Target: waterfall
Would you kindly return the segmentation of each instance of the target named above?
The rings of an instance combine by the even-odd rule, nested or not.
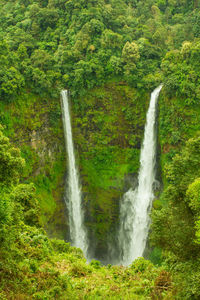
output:
[[[156,116],[156,106],[158,97],[163,85],[161,85],[152,92],[149,107],[147,114],[146,121],[143,144],[141,149],[140,158],[140,167],[138,179],[138,186],[135,190],[131,189],[123,196],[120,207],[120,224],[118,241],[119,239],[120,257],[120,264],[128,265],[138,257],[142,256],[145,249],[149,229],[150,221],[149,213],[151,209],[154,197],[153,188],[153,184],[155,181],[156,148],[156,132],[155,128]]]
[[[87,236],[83,221],[83,211],[81,205],[81,189],[79,183],[78,172],[76,168],[74,149],[73,144],[72,131],[71,127],[69,106],[68,99],[68,91],[64,89],[61,93],[61,98],[62,114],[64,130],[66,149],[68,156],[68,178],[67,187],[65,193],[65,201],[68,209],[69,217],[70,239],[71,237],[72,245],[82,249],[85,256],[87,257]]]

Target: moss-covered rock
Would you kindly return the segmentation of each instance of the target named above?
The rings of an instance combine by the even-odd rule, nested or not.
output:
[[[16,98],[14,103],[5,104],[1,101],[0,105],[1,115],[0,120],[4,128],[4,133],[10,137],[12,143],[19,147],[26,162],[26,168],[24,169],[23,178],[26,182],[34,182],[36,189],[36,194],[40,204],[41,211],[40,224],[46,229],[50,236],[66,238],[67,223],[66,216],[66,209],[63,201],[64,183],[64,175],[66,168],[64,140],[62,125],[60,104],[59,99],[45,99],[27,92]]]
[[[149,95],[140,93],[123,82],[118,83],[110,83],[104,86],[88,91],[87,96],[83,98],[73,99],[71,107],[74,139],[76,152],[80,173],[84,203],[86,222],[89,231],[91,243],[91,248],[95,248],[95,256],[101,259],[106,252],[107,246],[107,240],[113,233],[118,222],[119,214],[119,201],[125,191],[133,185],[135,180],[133,179],[139,168],[139,158],[141,143],[143,136],[146,112],[149,100]]]
[[[159,141],[161,148],[161,168],[163,171],[167,164],[171,162],[176,153],[180,152],[180,150],[185,144],[185,143],[189,138],[198,136],[200,131],[200,104],[197,100],[194,104],[187,104],[182,99],[175,96],[173,97],[169,97],[168,93],[168,88],[164,86],[159,101]],[[165,186],[168,184],[163,176]]]

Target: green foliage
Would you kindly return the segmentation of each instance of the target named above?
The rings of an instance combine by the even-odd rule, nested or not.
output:
[[[10,194],[7,194],[5,210],[10,213],[10,218],[4,215],[0,223],[0,239],[1,243],[0,252],[1,257],[0,268],[0,295],[2,299],[16,298],[49,299],[80,299],[81,297],[94,299],[95,298],[110,297],[110,295],[114,298],[122,297],[131,298],[137,296],[143,298],[150,295],[154,289],[153,282],[157,280],[158,272],[149,262],[144,261],[132,265],[130,269],[119,267],[102,267],[100,263],[96,261],[87,264],[85,259],[81,250],[74,248],[62,241],[56,239],[50,240],[43,229],[38,228],[38,219],[37,219],[39,208],[38,203],[35,199],[33,185],[17,184],[10,186],[9,182]],[[12,163],[13,156],[7,159]],[[137,281],[134,277],[137,272]],[[8,163],[5,168],[10,168]],[[0,149],[0,155],[4,152]],[[9,206],[13,208],[9,212]],[[5,143],[9,144],[8,138]],[[0,214],[2,214],[1,208],[0,204]],[[170,293],[170,288],[166,290]],[[18,168],[17,165],[12,168]]]
[[[65,167],[64,154],[64,142],[62,129],[61,110],[59,100],[52,100],[34,95],[30,93],[24,93],[15,99],[15,104],[11,103],[1,103],[0,108],[4,113],[1,116],[1,121],[4,127],[4,132],[7,136],[11,137],[13,142],[21,148],[21,153],[27,165],[19,171],[23,176],[22,182],[34,182],[37,198],[39,202],[41,213],[37,214],[34,208],[28,212],[30,222],[32,217],[39,219],[43,226],[47,226],[48,232],[52,236],[65,238],[67,225],[66,226],[65,207],[62,198],[64,186],[63,179]],[[9,145],[8,148],[12,149]]]
[[[200,178],[197,178],[196,180],[189,185],[186,193],[187,199],[188,203],[189,201],[189,205],[196,213],[200,214]]]
[[[166,91],[169,96],[175,95],[180,98],[182,98],[182,102],[187,106],[192,106],[199,102],[199,88],[200,90],[199,81],[199,75],[198,77],[199,70],[199,66],[197,63],[199,55],[199,40],[192,43],[188,42],[184,42],[180,51],[175,50],[168,52],[162,62],[162,67],[164,75],[164,80],[166,87]],[[174,65],[174,60],[177,62]]]
[[[61,1],[48,1],[44,3],[31,1],[27,2],[17,0],[2,2],[0,23],[2,28],[0,34],[2,38],[0,63],[3,67],[0,76],[1,85],[0,94],[7,101],[14,100],[13,96],[21,93],[24,87],[29,90],[33,88],[36,93],[55,97],[59,89],[67,85],[73,95],[83,95],[86,89],[102,84],[117,74],[135,86],[143,86],[145,77],[153,73],[158,69],[163,55],[166,51],[179,47],[186,40],[190,41],[198,37],[199,5],[195,2],[194,7],[187,1],[182,1],[178,4],[174,1],[159,0],[155,2],[142,0],[138,1],[129,0],[125,2],[121,0],[115,2],[111,0],[107,1],[79,2],[69,1],[65,3]]]
[[[183,284],[179,282],[178,287],[183,298],[188,299],[194,296],[194,300],[198,298],[199,283],[195,281],[196,279],[198,266],[195,262],[199,261],[199,210],[198,206],[199,196],[199,177],[200,163],[199,159],[200,151],[200,138],[198,137],[187,141],[186,145],[179,154],[176,154],[173,158],[171,163],[166,166],[165,173],[168,182],[168,186],[165,189],[161,199],[168,202],[168,205],[158,210],[154,210],[152,216],[153,220],[152,227],[151,239],[154,245],[162,248],[166,256],[167,256],[170,267],[174,268],[174,275],[182,278],[179,268],[180,263],[182,268],[186,268],[187,263],[194,265],[193,275],[188,279],[187,275]],[[188,282],[190,282],[190,286],[188,286]]]
[[[1,198],[0,205],[0,219],[2,224],[5,223],[9,223],[11,219],[11,215],[13,210],[13,206],[10,198],[9,191],[9,190],[4,188],[4,189],[1,190],[0,197]]]
[[[134,273],[138,273],[143,272],[148,268],[152,268],[154,266],[151,263],[143,258],[138,258],[140,259],[135,260],[132,264],[130,268],[131,268],[131,271],[132,269]]]
[[[11,146],[9,139],[5,137],[0,130],[1,141],[0,139],[1,144],[0,149],[1,165],[3,166],[2,173],[0,179],[1,191],[0,212],[1,218],[0,237],[4,243],[12,243],[9,240],[10,234],[6,235],[6,228],[10,226],[16,226],[23,221],[28,224],[38,225],[39,211],[38,204],[34,197],[34,189],[32,185],[19,184],[20,177],[20,173],[21,169],[24,164],[24,160],[21,158],[20,153],[18,149]]]
[[[131,71],[136,71],[136,66],[135,64],[139,59],[140,58],[139,49],[138,45],[134,42],[131,43],[127,42],[124,46],[122,52],[122,57],[123,61],[125,64],[124,68],[127,78],[131,75]]]
[[[3,135],[2,131],[0,131],[0,182],[1,188],[4,184],[9,185],[13,184],[11,183],[16,183],[18,180],[20,172],[21,172],[24,165],[24,160],[20,157],[20,153],[19,150],[9,144],[9,139]]]
[[[2,113],[0,117],[6,135],[21,148],[24,160],[4,135],[0,132],[0,235],[1,247],[0,282],[0,298],[22,299],[26,298],[41,299],[96,299],[100,298],[127,299],[168,298],[199,299],[199,243],[200,239],[199,192],[199,144],[198,140],[200,108],[199,62],[200,48],[199,36],[200,30],[200,9],[198,1],[151,0],[103,1],[51,0],[47,1],[19,0],[2,0],[0,11],[0,109]],[[162,167],[165,171],[163,192],[160,199],[154,203],[154,215],[152,240],[158,248],[162,247],[175,274],[178,296],[171,289],[171,280],[168,272],[156,269],[144,260],[136,261],[131,268],[103,267],[93,262],[88,267],[79,251],[58,240],[49,241],[43,231],[35,226],[48,224],[49,234],[55,236],[60,227],[64,226],[61,198],[65,165],[63,140],[58,95],[61,88],[68,88],[72,94],[75,145],[78,152],[87,222],[91,235],[99,240],[97,247],[99,252],[105,251],[107,235],[113,234],[118,218],[118,202],[124,190],[124,179],[139,169],[139,152],[143,131],[146,108],[147,90],[151,90],[160,83],[164,81],[163,96],[160,103],[159,128]],[[184,148],[185,141],[195,136]],[[33,185],[24,183],[34,181],[36,194]],[[155,260],[159,259],[159,254],[155,254]],[[27,165],[22,171],[25,159]]]
[[[20,90],[24,85],[24,79],[21,75],[18,70],[17,71],[14,67],[10,67],[10,68],[5,71],[6,70],[1,70],[0,78],[1,88],[1,96],[8,95],[16,95],[19,89]]]
[[[90,265],[94,267],[95,269],[99,269],[102,265],[100,261],[94,260],[93,259],[90,263]]]
[[[53,248],[56,252],[63,253],[63,252],[65,253],[69,251],[70,249],[70,244],[65,242],[66,241],[55,239],[51,239],[51,244]]]
[[[18,212],[21,210],[23,211],[23,218],[22,215],[20,219],[24,219],[24,222],[29,225],[38,225],[39,223],[40,212],[39,208],[39,204],[37,200],[35,198],[35,189],[32,183],[28,185],[26,184],[18,184],[13,190],[11,194],[11,198],[17,208]]]

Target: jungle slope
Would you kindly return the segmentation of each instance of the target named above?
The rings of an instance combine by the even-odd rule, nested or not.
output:
[[[11,162],[5,163],[10,156],[2,155],[2,166],[7,166],[1,174],[0,230],[1,248],[1,283],[2,297],[23,297],[48,298],[65,296],[66,281],[57,284],[58,274],[53,266],[59,261],[55,252],[59,247],[70,256],[69,270],[72,263],[78,261],[77,254],[78,250],[69,250],[63,242],[51,242],[42,230],[33,226],[49,228],[50,236],[66,237],[64,209],[61,201],[63,190],[63,180],[66,164],[59,101],[60,89],[69,88],[72,96],[73,124],[76,151],[81,174],[86,206],[91,215],[86,218],[93,241],[101,241],[97,248],[106,248],[105,240],[109,231],[114,232],[114,224],[117,220],[118,200],[129,184],[125,177],[137,171],[139,151],[149,94],[155,86],[163,81],[164,85],[160,100],[159,136],[162,153],[161,157],[164,186],[164,191],[154,207],[151,242],[163,254],[162,259],[165,265],[173,276],[174,286],[172,293],[170,275],[166,272],[153,282],[143,267],[136,272],[147,277],[142,282],[142,289],[133,292],[128,290],[134,282],[137,286],[139,279],[135,274],[128,286],[129,269],[115,268],[123,271],[119,282],[112,289],[114,297],[122,291],[139,298],[143,297],[178,299],[198,299],[200,290],[199,279],[199,215],[199,149],[199,92],[200,88],[199,71],[200,43],[199,45],[200,21],[199,3],[195,0],[169,1],[112,1],[56,0],[46,1],[19,0],[15,1],[3,1],[0,10],[1,37],[0,52],[0,81],[1,121],[5,126],[3,130],[6,135],[11,137],[12,143],[20,146],[27,165],[22,173],[22,160],[12,158],[12,153],[19,153],[7,144],[5,136],[1,140],[1,149],[4,154],[5,147],[10,155]],[[84,279],[88,272],[79,270],[72,275],[67,271],[67,275],[75,282],[73,286],[69,280],[66,294],[81,297],[80,291],[85,293],[84,297],[89,298],[94,285],[87,291]],[[110,293],[110,282],[103,292],[100,285],[95,296],[102,297]],[[107,197],[110,189],[108,205],[103,207],[100,192]],[[35,180],[37,197],[34,196],[32,185],[24,184]],[[124,277],[126,289],[117,289],[123,282]],[[105,128],[102,139],[99,133],[101,126]],[[96,207],[92,194],[99,197]],[[95,222],[96,212],[100,213],[101,218]],[[112,215],[112,220],[106,220],[103,215]],[[107,163],[115,172],[106,171]],[[154,286],[160,286],[163,296],[157,288],[154,294]],[[114,148],[120,159],[120,165],[115,155]],[[15,187],[19,180],[23,185]],[[82,261],[85,269],[90,268]],[[118,279],[118,275],[114,274],[112,278]],[[53,258],[49,256],[48,251],[52,252]],[[120,124],[119,131],[115,121]],[[142,261],[148,268],[149,263]],[[106,167],[102,155],[106,158]],[[45,264],[48,269],[43,272]],[[94,104],[94,112],[90,107]],[[89,147],[85,147],[87,139]],[[21,173],[20,179],[16,172]],[[91,274],[96,274],[93,268]],[[134,106],[137,112],[135,116]],[[59,267],[61,274],[63,269]]]
[[[1,300],[14,299],[100,299],[104,297],[111,299],[145,299],[165,295],[173,295],[174,291],[170,274],[162,268],[155,267],[149,262],[142,259],[137,260],[128,268],[110,265],[102,267],[100,262],[92,261],[89,265],[86,261],[80,249],[70,247],[70,245],[61,240],[53,239],[49,239],[44,231],[40,226],[40,206],[38,202],[33,184],[25,184],[20,183],[20,174],[25,165],[18,149],[14,148],[0,130],[0,194],[1,198],[0,207],[0,240],[1,244],[0,251],[0,296]]]
[[[116,121],[119,116],[121,132],[114,129],[115,117],[109,115],[111,129],[108,129],[108,138],[105,131],[104,148],[97,147],[101,140],[94,137],[92,141],[95,151],[99,150],[99,161],[101,155],[107,155],[109,168],[113,169],[111,174],[103,172],[106,166],[101,166],[101,162],[94,162],[89,165],[87,155],[94,155],[89,148],[88,154],[80,152],[80,166],[83,173],[83,186],[85,194],[85,203],[89,212],[88,223],[93,241],[106,238],[108,231],[114,232],[113,223],[117,221],[118,201],[122,194],[124,174],[126,179],[129,173],[136,172],[138,167],[138,150],[140,146],[145,118],[145,111],[150,91],[164,79],[160,66],[163,57],[168,50],[179,48],[185,40],[192,41],[198,37],[199,31],[199,8],[198,1],[182,1],[178,3],[171,1],[93,1],[61,1],[53,0],[49,1],[18,0],[14,1],[2,1],[0,19],[1,29],[0,60],[1,70],[0,74],[1,122],[5,127],[4,131],[6,135],[12,138],[13,142],[22,147],[22,152],[28,164],[24,176],[26,180],[35,181],[42,209],[41,222],[52,235],[67,236],[60,224],[54,224],[59,218],[63,224],[68,223],[64,216],[60,217],[64,209],[62,201],[63,191],[63,180],[65,167],[63,135],[61,127],[61,114],[59,104],[59,95],[62,88],[69,88],[72,96],[72,107],[75,111],[75,119],[82,115],[87,106],[87,95],[93,87],[100,86],[101,94],[98,101],[100,107],[108,113],[107,105],[116,112]],[[116,99],[116,91],[110,92],[102,87],[109,82],[122,82],[135,89],[125,106],[122,100],[124,90],[123,85],[118,87],[120,100],[115,103],[120,107],[113,109],[112,99]],[[89,128],[95,125],[98,132],[101,121],[104,126],[106,120],[100,121],[96,116],[89,117],[93,120],[88,119],[85,124],[74,124],[74,136],[78,148],[81,143],[76,136],[76,131],[80,140],[87,139],[87,134],[83,137],[83,129],[78,129],[77,125]],[[96,225],[91,228],[92,223],[100,209],[100,198],[95,208],[94,197],[98,194],[98,188],[100,188],[103,199],[108,198],[109,205],[99,214],[102,220],[98,220]],[[103,169],[98,171],[104,182],[99,183],[95,174],[96,165]],[[121,160],[119,164],[113,156],[112,150],[116,150]],[[109,210],[113,219],[104,225]],[[121,149],[125,147],[119,154],[117,147],[117,139]],[[114,141],[110,140],[112,131],[116,136]],[[115,170],[117,176],[110,182]],[[137,115],[134,111],[133,105],[137,106]],[[106,92],[110,100],[105,102]],[[27,127],[27,131],[22,134],[22,129]],[[108,197],[108,187],[112,192]],[[90,177],[91,187],[87,186]],[[95,190],[94,188],[93,179],[95,179]],[[130,99],[133,96],[133,104]],[[111,159],[114,163],[111,167]],[[130,136],[125,136],[129,132]]]

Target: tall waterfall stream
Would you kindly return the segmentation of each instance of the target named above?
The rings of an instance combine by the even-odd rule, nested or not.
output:
[[[153,184],[155,181],[156,148],[156,132],[155,128],[156,116],[156,106],[158,97],[163,85],[161,85],[152,92],[149,107],[147,114],[146,121],[143,144],[141,149],[140,158],[140,167],[138,179],[138,186],[135,190],[131,189],[127,192],[125,194],[121,202],[120,209],[120,224],[118,240],[119,240],[120,258],[120,264],[124,265],[128,265],[134,261],[138,257],[143,255],[146,245],[150,222],[149,212],[150,212],[152,206],[152,202],[154,198],[153,188]]]
[[[71,124],[70,119],[70,115],[68,99],[68,91],[64,89],[61,93],[61,98],[62,114],[64,130],[66,149],[68,156],[68,173],[67,186],[65,194],[65,199],[69,214],[69,222],[70,236],[73,247],[74,246],[82,249],[85,256],[87,257],[88,244],[87,237],[87,233],[83,222],[84,218],[83,211],[81,205],[81,189],[79,183],[78,173],[75,162],[75,157],[73,144]]]

